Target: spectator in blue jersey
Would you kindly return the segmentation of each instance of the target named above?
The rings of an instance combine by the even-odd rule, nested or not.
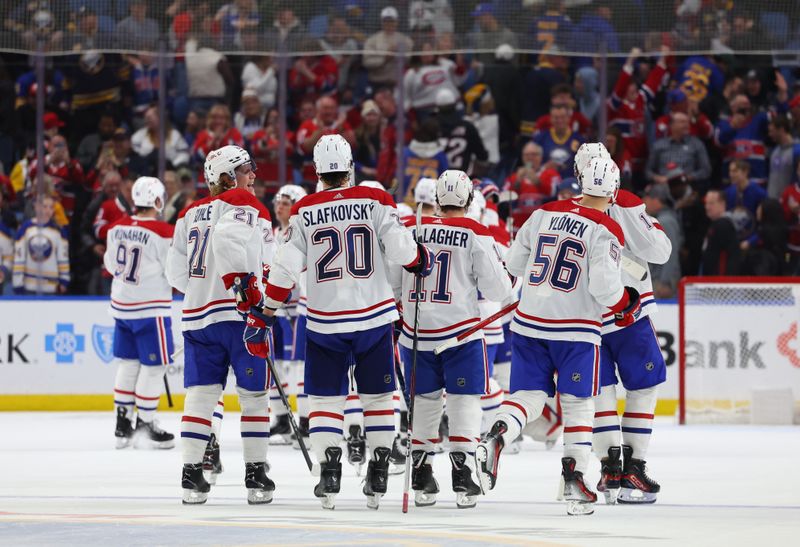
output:
[[[725,75],[711,56],[692,56],[685,59],[677,71],[676,78],[680,89],[684,92],[688,99],[699,103],[705,99],[709,94],[720,95],[725,85]]]
[[[591,5],[591,10],[583,16],[579,22],[572,29],[568,49],[575,52],[595,53],[600,52],[604,48],[607,53],[616,53],[620,52],[618,36],[611,22],[612,18],[612,8],[610,0],[595,0]],[[576,62],[577,66],[592,66],[591,58],[578,58]]]
[[[724,160],[723,173],[727,171],[727,166],[735,159],[746,160],[750,165],[750,175],[752,179],[760,184],[766,184],[768,167],[765,141],[767,137],[768,125],[770,114],[766,112],[753,113],[750,102],[746,94],[736,94],[730,102],[731,115],[729,119],[720,121],[715,134],[716,143],[724,149]]]
[[[404,148],[403,154],[404,176],[396,196],[410,205],[414,204],[413,190],[419,178],[436,178],[449,167],[447,156],[443,147],[439,140],[440,135],[439,124],[435,117],[430,117],[421,123],[409,145]]]
[[[744,207],[755,218],[757,208],[767,196],[766,192],[762,186],[749,178],[750,169],[750,165],[747,161],[740,159],[736,159],[731,162],[729,168],[730,185],[725,189],[726,207],[727,211],[732,211],[737,208]]]
[[[159,72],[157,64],[153,56],[145,51],[135,55],[128,56],[128,61],[131,65],[130,74],[130,85],[133,94],[132,101],[132,115],[131,119],[134,129],[140,129],[144,123],[144,114],[150,105],[158,102],[159,86]]]
[[[540,63],[528,71],[524,76],[521,93],[522,94],[521,103],[522,107],[520,127],[520,132],[524,134],[532,134],[534,130],[536,121],[542,116],[547,114],[551,99],[551,89],[558,85],[568,83],[568,77],[567,70],[569,66],[569,59],[561,54],[561,50],[556,46],[551,46],[546,53],[540,54]]]
[[[572,167],[575,153],[584,141],[582,136],[570,128],[570,111],[563,106],[555,105],[550,108],[550,119],[551,127],[547,130],[537,131],[533,136],[533,141],[543,148],[544,157],[554,159],[554,151],[558,150],[563,152],[555,155],[559,162],[558,170],[562,178],[568,178],[572,173]]]
[[[545,8],[543,13],[532,20],[528,27],[528,44],[531,49],[543,51],[555,44],[561,47],[566,46],[573,23],[565,11],[565,4],[564,0],[544,0]]]

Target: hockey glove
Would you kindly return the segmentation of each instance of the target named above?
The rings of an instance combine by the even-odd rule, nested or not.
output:
[[[615,321],[615,325],[621,327],[626,327],[634,323],[638,319],[641,310],[640,301],[640,296],[637,290],[631,287],[626,286],[625,289],[628,299],[627,305],[622,309],[614,314]]]
[[[263,296],[258,287],[257,278],[253,273],[231,273],[223,276],[223,281],[227,290],[233,288],[236,302],[237,312],[245,319],[252,306],[262,306],[263,302]]]
[[[417,260],[404,266],[404,269],[410,273],[417,274],[424,278],[431,274],[433,267],[433,256],[429,249],[417,242],[418,250],[418,255]]]
[[[268,338],[270,330],[275,321],[275,317],[264,314],[258,306],[251,307],[246,320],[246,326],[243,335],[243,340],[249,354],[258,357],[266,359],[269,355],[269,347]]]

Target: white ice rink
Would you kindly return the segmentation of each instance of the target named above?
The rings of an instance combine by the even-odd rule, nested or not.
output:
[[[563,503],[554,502],[560,467],[558,446],[551,452],[528,440],[521,454],[502,457],[498,486],[472,510],[457,510],[450,489],[449,460],[439,455],[434,469],[442,489],[437,506],[401,513],[402,474],[390,478],[390,489],[378,512],[368,510],[353,469],[345,463],[342,489],[335,511],[323,511],[311,492],[316,480],[309,475],[299,452],[284,446],[270,448],[271,476],[277,485],[274,502],[265,506],[246,505],[237,415],[226,414],[222,438],[224,471],[205,506],[183,507],[179,499],[180,450],[160,451],[114,450],[113,417],[110,413],[0,413],[0,546],[33,545],[280,545],[284,546],[381,545],[643,545],[744,545],[758,547],[800,545],[800,427],[698,426],[679,427],[664,419],[657,423],[649,458],[651,474],[663,485],[658,502],[652,506],[598,506],[593,516],[568,517]],[[179,433],[179,413],[163,413],[160,422],[169,431]],[[595,485],[599,473],[596,463],[588,479]]]

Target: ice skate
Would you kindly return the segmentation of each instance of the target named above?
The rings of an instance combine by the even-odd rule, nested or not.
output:
[[[619,493],[622,470],[622,465],[620,457],[621,451],[620,447],[615,446],[608,449],[608,456],[601,459],[601,478],[597,485],[597,490],[603,493],[606,503],[612,505],[616,503]]]
[[[307,447],[309,446],[309,417],[300,417],[298,425],[298,432]],[[292,435],[292,445],[294,449],[300,450],[300,444],[296,436]]]
[[[347,448],[347,456],[348,462],[355,467],[357,476],[360,476],[362,467],[364,463],[366,450],[366,437],[362,434],[360,426],[354,424],[349,426],[349,434],[346,440]]]
[[[332,510],[335,508],[335,496],[339,493],[340,489],[342,468],[341,462],[342,450],[338,447],[328,447],[325,452],[327,460],[321,464],[320,473],[320,480],[314,489],[315,496],[321,499],[323,509]]]
[[[174,439],[174,435],[159,428],[156,421],[149,422],[145,422],[137,418],[136,428],[134,432],[134,446],[137,448],[145,448],[168,449],[174,448],[175,444]]]
[[[623,444],[622,449],[624,462],[623,464],[618,502],[624,504],[650,504],[655,502],[660,489],[660,485],[649,477],[646,472],[646,461],[632,458],[633,452],[633,448]]]
[[[497,475],[499,459],[500,454],[504,446],[504,441],[502,436],[508,429],[506,423],[502,421],[497,421],[486,435],[480,444],[476,447],[475,456],[475,460],[477,473],[481,490],[483,494],[494,488],[497,480]]]
[[[389,474],[392,475],[402,474],[404,472],[406,460],[406,448],[405,443],[406,437],[402,437],[399,433],[395,438],[392,446],[392,450],[389,459],[390,463]]]
[[[203,476],[203,468],[201,463],[196,464],[183,464],[182,479],[181,481],[183,491],[182,504],[204,504],[207,500],[210,486]]]
[[[411,453],[412,461],[412,489],[415,495],[415,506],[420,507],[433,506],[436,502],[436,495],[439,491],[438,484],[433,475],[432,465],[427,461],[428,456],[426,452],[422,450],[416,450]]]
[[[387,492],[390,449],[387,447],[379,447],[374,450],[374,458],[369,461],[365,478],[363,492],[367,497],[367,508],[378,510],[379,506],[380,498]]]
[[[522,448],[523,436],[519,435],[505,450],[506,453],[512,455],[520,453]]]
[[[116,448],[119,449],[127,448],[131,443],[134,432],[130,418],[128,416],[128,409],[121,406],[117,408],[115,436],[116,440]]]
[[[245,483],[247,491],[247,496],[248,504],[254,505],[261,504],[266,504],[272,502],[275,485],[273,481],[267,477],[268,465],[264,462],[246,462]]]
[[[275,423],[271,424],[270,433],[270,444],[275,445],[287,445],[292,443],[292,430],[288,414],[284,414],[279,416],[273,416]]]
[[[217,480],[217,476],[222,473],[224,469],[221,462],[220,447],[215,434],[212,432],[203,457],[203,469],[205,478],[210,485],[215,485]]]
[[[576,462],[574,458],[568,457],[562,458],[562,477],[564,486],[563,499],[567,501],[567,515],[588,515],[594,513],[594,504],[597,500],[597,495],[585,484],[582,472],[575,470]]]
[[[463,452],[451,452],[450,457],[452,468],[452,486],[453,490],[456,494],[456,504],[459,509],[472,508],[476,505],[478,496],[481,492],[481,488],[473,481],[471,468],[466,464],[467,454]]]

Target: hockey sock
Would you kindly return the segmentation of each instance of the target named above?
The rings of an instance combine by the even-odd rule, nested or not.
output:
[[[222,384],[212,384],[214,385],[192,386],[187,388],[184,404],[184,412],[181,424],[181,443],[183,464],[197,464],[201,463],[211,433],[211,418],[216,404],[222,392]]]
[[[160,397],[163,386],[163,379],[165,371],[165,367],[160,365],[154,366],[141,366],[139,372],[136,383],[135,395],[137,412],[139,418],[143,421],[148,423],[153,421]]]
[[[494,363],[494,372],[493,377],[497,382],[507,398],[508,394],[509,396],[510,383],[511,363],[509,362]]]
[[[349,431],[350,425],[358,425],[363,430],[364,426],[362,402],[352,383],[350,386],[350,391],[347,395],[344,410],[344,431]]]
[[[266,458],[269,435],[269,401],[266,391],[250,391],[237,387],[242,414],[240,424],[244,462],[265,462]],[[277,403],[283,407],[282,402]]]
[[[212,426],[211,430],[219,442],[221,431],[221,427],[224,414],[224,395],[221,394],[217,402],[213,412],[212,419]]]
[[[401,430],[401,414],[403,410],[406,410],[406,406],[402,396],[401,395],[399,390],[396,390],[393,394],[392,401],[393,399],[394,414],[395,418],[394,423],[395,429],[398,434]]]
[[[547,395],[544,391],[534,390],[529,391],[521,390],[513,393],[507,399],[503,401],[496,417],[495,422],[501,420],[505,422],[508,428],[507,432],[503,435],[504,443],[507,445],[514,441],[519,435],[528,422],[538,417],[542,411]]]
[[[411,425],[412,435],[412,450],[425,450],[431,459],[435,454],[434,445],[440,442],[439,435],[439,429],[443,408],[443,390],[416,395],[414,400],[413,421]]]
[[[625,411],[622,418],[622,432],[623,444],[633,447],[633,459],[645,459],[652,432],[652,425],[657,398],[658,386],[627,392]]]
[[[319,462],[323,463],[327,461],[325,450],[329,447],[339,447],[343,436],[343,414],[346,396],[317,396],[309,395],[309,429],[311,446]]]
[[[295,380],[295,388],[297,411],[298,416],[301,417],[307,418],[309,413],[307,396],[304,390],[304,361],[299,360],[291,362],[291,367]]]
[[[489,378],[489,393],[480,396],[480,404],[482,411],[482,416],[480,430],[482,433],[488,430],[494,422],[495,415],[503,400],[503,390],[498,382],[493,378]]]
[[[617,411],[617,404],[616,385],[612,384],[607,386],[603,386],[600,393],[594,399],[595,406],[593,427],[592,446],[594,452],[597,457],[601,459],[608,456],[608,449],[613,446],[620,446],[621,438],[619,417]]]
[[[121,406],[127,409],[129,417],[133,417],[133,412],[135,401],[135,392],[137,379],[141,365],[137,360],[115,358],[117,369],[114,390],[114,396],[115,410]]]
[[[560,435],[560,430],[563,425],[556,398],[548,398],[543,406],[541,415],[530,423],[523,429],[523,433],[531,437],[538,442],[555,441]]]
[[[594,410],[594,406],[592,397],[581,398],[568,394],[561,394],[560,399],[564,424],[564,457],[574,457],[576,464],[576,470],[585,473],[587,469],[589,457],[592,445],[592,425]]]
[[[275,383],[278,380],[274,378],[270,385],[269,394],[270,403],[269,405],[275,417],[282,416],[288,413],[288,410],[282,402],[278,389]],[[277,372],[280,377],[281,385],[285,393],[288,391],[288,375],[289,371],[287,366],[287,362],[283,360],[279,360],[274,362]]]
[[[364,429],[370,454],[374,454],[374,450],[379,447],[392,448],[395,436],[393,392],[378,394],[359,394],[363,407]]]
[[[449,433],[450,452],[459,451],[474,455],[475,447],[480,440],[480,430],[482,413],[481,408],[482,398],[478,395],[457,395],[451,393],[448,399],[448,405],[450,410]]]

